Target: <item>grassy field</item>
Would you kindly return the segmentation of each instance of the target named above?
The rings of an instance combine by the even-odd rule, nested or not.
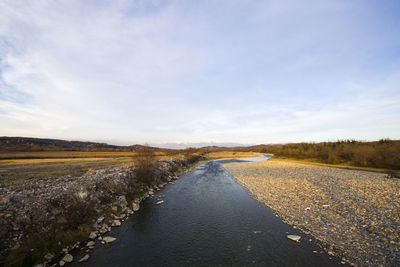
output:
[[[39,159],[60,158],[104,158],[127,157],[131,157],[135,156],[136,152],[91,152],[69,151],[43,151],[39,152],[14,152],[8,153],[4,152],[0,153],[0,160],[7,159]]]
[[[79,176],[97,169],[115,166],[126,165],[132,165],[137,154],[136,152],[90,152],[68,151],[44,151],[40,152],[22,152],[0,153],[0,183],[5,184],[22,182],[31,179],[64,176],[64,175]],[[220,151],[222,152],[212,152],[205,155],[211,159],[228,158],[244,158],[256,156],[251,152]],[[155,152],[157,160],[168,160],[186,157],[184,151],[174,151],[173,153],[159,152]]]
[[[88,172],[98,169],[115,166],[126,165],[132,165],[136,156],[136,152],[87,152],[65,151],[60,151],[46,152],[24,152],[0,153],[0,183],[21,182],[30,179],[53,177],[67,175],[76,176],[80,176]],[[182,153],[170,155],[162,152],[156,152],[156,160],[168,160],[185,157]]]
[[[247,158],[256,157],[256,155],[252,152],[244,152],[226,151],[218,151],[220,152],[215,152],[207,153],[206,156],[212,159],[229,158]]]

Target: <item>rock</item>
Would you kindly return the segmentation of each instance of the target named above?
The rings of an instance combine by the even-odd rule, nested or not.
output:
[[[87,254],[83,256],[78,262],[82,262],[88,260],[90,256]]]
[[[103,241],[106,243],[110,243],[115,241],[116,239],[116,238],[109,236],[105,236],[107,237],[103,237]]]
[[[112,224],[112,226],[120,226],[121,224],[122,223],[118,220],[114,220]]]
[[[97,237],[97,233],[95,232],[91,232],[89,236],[90,239],[95,239]]]
[[[324,208],[329,208],[331,206],[327,204],[325,204],[321,206]]]
[[[301,237],[297,235],[287,235],[287,238],[291,240],[296,242],[300,242]]]
[[[119,196],[118,199],[119,206],[122,208],[125,208],[128,204],[128,203],[125,196]]]
[[[41,264],[35,264],[34,267],[43,267],[45,265]]]
[[[127,208],[126,210],[126,214],[133,214],[133,211],[131,209]]]
[[[48,261],[52,259],[53,259],[54,255],[52,253],[48,253],[44,256],[45,260],[49,260]]]
[[[134,211],[138,211],[140,207],[138,203],[134,202],[132,204],[132,210]]]
[[[104,217],[102,216],[98,218],[97,221],[98,224],[102,223],[104,221]]]
[[[59,266],[64,266],[65,264],[66,263],[62,260],[59,262]]]
[[[66,262],[67,263],[72,262],[73,258],[74,257],[70,254],[66,254],[62,259],[62,261]]]
[[[306,207],[305,210],[307,211],[311,209],[310,207]]]
[[[84,199],[88,196],[88,192],[85,190],[80,190],[77,194],[79,198]]]
[[[116,206],[112,206],[111,208],[114,212],[118,211],[118,207]]]
[[[155,203],[158,205],[159,205],[165,202],[162,200],[160,200]]]
[[[89,246],[94,246],[95,244],[95,242],[94,241],[90,241],[88,242],[87,242],[86,246],[91,247]]]
[[[107,233],[109,231],[108,228],[109,227],[104,226],[98,231],[102,234]]]

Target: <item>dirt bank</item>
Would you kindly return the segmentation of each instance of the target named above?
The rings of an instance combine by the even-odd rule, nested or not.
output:
[[[284,221],[299,228],[312,235],[322,243],[329,254],[343,257],[343,260],[360,265],[373,265],[398,266],[400,262],[400,179],[387,178],[386,174],[309,165],[278,160],[269,160],[256,163],[224,164],[224,166],[238,182],[247,188],[256,199],[272,208]]]

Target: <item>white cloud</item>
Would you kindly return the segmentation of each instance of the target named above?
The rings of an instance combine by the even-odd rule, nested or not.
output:
[[[231,2],[222,4],[212,1],[197,3],[178,1],[122,1],[91,4],[85,1],[2,1],[0,8],[0,135],[19,135],[109,141],[122,143],[147,142],[280,142],[351,138],[374,139],[385,136],[399,138],[399,101],[398,56],[388,58],[385,54],[389,45],[400,44],[400,38],[391,37],[397,30],[384,30],[385,20],[374,7],[362,6],[342,1],[331,3],[309,2],[306,9],[300,1],[284,4],[277,2]]]

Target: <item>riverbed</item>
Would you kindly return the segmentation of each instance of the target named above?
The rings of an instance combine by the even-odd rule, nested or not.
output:
[[[112,232],[107,234],[118,238],[115,242],[103,246],[97,241],[88,261],[79,264],[79,266],[337,266],[340,262],[322,251],[312,237],[306,235],[286,224],[276,217],[270,209],[252,198],[246,189],[239,185],[220,164],[231,160],[218,160],[204,163],[198,166],[192,171],[184,174],[176,181],[142,202],[140,210],[132,216],[119,227],[113,228]],[[298,243],[287,239],[288,234],[300,235],[302,240]],[[164,200],[162,204],[155,204],[160,200]]]

